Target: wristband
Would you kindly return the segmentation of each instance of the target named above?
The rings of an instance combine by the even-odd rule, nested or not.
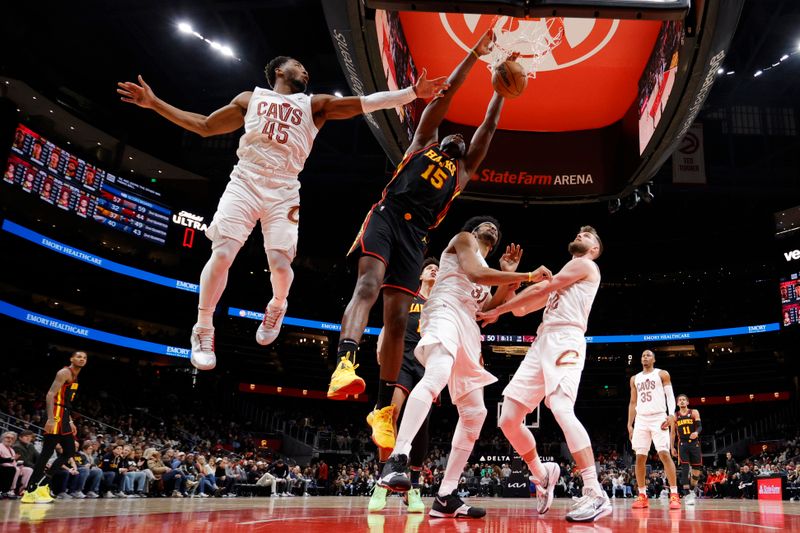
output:
[[[532,283],[533,282],[532,277],[533,272],[528,272],[528,280],[527,278],[528,283]]]
[[[480,56],[476,53],[474,49],[471,49],[471,53],[477,58],[475,59],[480,59]]]

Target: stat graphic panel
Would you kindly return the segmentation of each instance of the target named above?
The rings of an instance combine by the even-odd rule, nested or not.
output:
[[[166,242],[172,211],[148,197],[144,188],[95,166],[63,149],[20,123],[17,128],[7,165],[3,175],[3,181],[20,187],[24,192],[37,196],[43,201],[85,219],[92,219],[101,224],[132,235],[147,241],[162,245]]]

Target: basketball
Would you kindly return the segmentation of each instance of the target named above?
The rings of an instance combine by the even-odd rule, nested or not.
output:
[[[495,91],[505,98],[515,98],[521,95],[527,86],[527,76],[522,66],[515,61],[508,60],[499,64],[494,68],[492,78],[492,84]]]

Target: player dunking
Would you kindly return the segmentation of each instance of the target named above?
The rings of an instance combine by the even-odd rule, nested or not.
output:
[[[330,119],[342,119],[407,104],[418,98],[428,98],[438,95],[447,86],[443,79],[427,80],[424,70],[415,86],[400,90],[375,93],[367,96],[338,98],[325,94],[307,95],[308,74],[300,61],[280,55],[270,61],[264,71],[271,89],[258,88],[238,94],[229,104],[206,116],[181,110],[158,98],[139,75],[139,84],[121,81],[117,90],[123,101],[153,110],[175,124],[204,137],[233,132],[244,126],[237,153],[238,160],[206,235],[212,240],[212,253],[201,274],[198,317],[191,335],[191,363],[200,370],[215,368],[213,313],[225,287],[230,266],[255,225],[260,219],[271,278],[273,296],[266,308],[264,318],[256,333],[258,344],[267,345],[277,338],[288,305],[287,299],[293,276],[291,264],[296,252],[299,217],[300,183],[298,179],[319,129]]]
[[[686,505],[696,505],[696,500],[695,488],[699,479],[701,469],[703,464],[701,446],[699,436],[702,430],[701,418],[698,410],[689,408],[688,396],[681,394],[677,397],[678,410],[675,423],[678,443],[678,456],[681,469],[681,474],[683,486],[686,491],[685,501]],[[673,456],[677,454],[673,447]]]
[[[433,517],[462,517],[479,518],[485,515],[484,509],[466,505],[456,494],[458,480],[478,438],[486,416],[482,388],[498,379],[484,369],[482,364],[480,330],[475,320],[477,311],[492,309],[513,293],[512,284],[549,278],[551,273],[542,266],[534,272],[516,273],[522,251],[518,246],[510,245],[500,260],[500,270],[490,269],[484,259],[499,242],[500,232],[497,221],[491,217],[475,217],[467,221],[461,232],[451,240],[441,257],[438,278],[422,314],[422,337],[414,353],[425,368],[424,375],[409,395],[394,450],[384,468],[378,483],[393,490],[408,491],[412,485],[405,472],[414,437],[428,414],[432,403],[446,386],[459,415],[444,476],[430,512]],[[490,290],[492,285],[500,286],[493,296]]]
[[[77,430],[71,418],[72,405],[78,392],[78,375],[87,362],[87,354],[82,351],[75,351],[70,358],[70,366],[65,367],[58,371],[52,384],[46,395],[47,420],[44,428],[45,432],[41,452],[35,464],[26,492],[20,502],[37,504],[50,503],[54,501],[47,483],[42,484],[45,478],[45,469],[48,461],[56,449],[57,445],[61,446],[62,452],[50,467],[50,472],[57,472],[61,466],[71,460],[75,454],[75,437]]]
[[[581,522],[598,520],[612,511],[608,496],[599,484],[591,442],[587,431],[575,415],[574,408],[586,355],[585,333],[589,314],[600,283],[600,273],[595,261],[602,253],[603,247],[597,232],[590,226],[584,226],[567,248],[572,258],[550,281],[529,287],[493,310],[478,314],[484,325],[496,321],[499,315],[509,311],[520,317],[545,307],[543,318],[534,341],[521,364],[503,393],[504,397],[499,425],[508,440],[528,465],[537,488],[537,509],[540,514],[547,513],[552,503],[554,490],[560,474],[559,466],[554,463],[542,463],[537,452],[535,439],[524,423],[525,416],[545,401],[563,432],[569,449],[580,471],[584,482],[583,495],[566,517],[569,521]]]
[[[420,340],[421,322],[421,313],[435,283],[439,264],[438,258],[429,257],[423,263],[420,279],[421,285],[409,308],[409,317],[405,333],[403,359],[392,399],[394,422],[396,424],[403,406],[410,392],[421,379],[424,374],[424,368],[415,357],[414,351]],[[424,513],[424,506],[419,491],[419,479],[428,448],[428,428],[430,417],[430,410],[412,443],[412,451],[409,455],[409,467],[411,471],[411,480],[412,488],[406,493],[408,513]],[[370,512],[383,510],[386,504],[387,489],[376,485],[373,491],[368,507]],[[378,340],[378,358],[380,363],[382,349],[383,329]],[[378,458],[381,462],[385,461],[386,456]]]
[[[677,488],[675,464],[670,456],[671,444],[675,437],[669,433],[674,430],[675,399],[669,373],[654,367],[656,355],[650,350],[644,350],[641,357],[643,370],[630,379],[631,395],[628,412],[628,431],[636,457],[636,476],[638,491],[638,496],[632,508],[648,508],[649,504],[646,492],[646,461],[652,442],[664,467],[670,491],[669,509],[681,509]]]
[[[352,297],[345,310],[337,353],[338,365],[332,376],[328,392],[329,398],[344,399],[349,394],[363,393],[365,382],[356,375],[354,365],[357,349],[371,309],[383,288],[383,310],[384,338],[376,407],[370,418],[373,440],[378,447],[389,451],[394,447],[395,437],[391,399],[403,357],[403,337],[407,323],[409,306],[418,288],[417,281],[429,231],[437,226],[445,216],[453,199],[463,190],[485,156],[499,119],[504,99],[495,93],[490,100],[484,120],[475,132],[468,150],[461,135],[449,135],[438,141],[438,129],[455,94],[480,56],[490,53],[494,36],[491,30],[486,32],[448,78],[449,88],[443,97],[433,100],[424,110],[410,146],[378,203],[370,210],[350,252],[359,254],[358,278]]]

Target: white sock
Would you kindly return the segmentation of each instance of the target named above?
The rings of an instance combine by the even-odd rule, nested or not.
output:
[[[411,450],[413,440],[426,418],[431,407],[431,402],[427,402],[415,396],[412,390],[412,395],[407,399],[404,412],[398,433],[394,450],[393,455],[404,455],[408,456]]]
[[[439,496],[445,496],[449,495],[457,488],[459,479],[468,460],[472,450],[466,450],[453,447],[448,458],[444,476],[438,492]]]
[[[602,489],[597,478],[596,467],[594,465],[580,470],[581,474],[584,484],[584,488],[589,488],[593,489],[596,493],[602,492]]]
[[[208,308],[204,308],[198,307],[197,325],[201,327],[208,328],[213,328],[213,319],[214,307]]]

